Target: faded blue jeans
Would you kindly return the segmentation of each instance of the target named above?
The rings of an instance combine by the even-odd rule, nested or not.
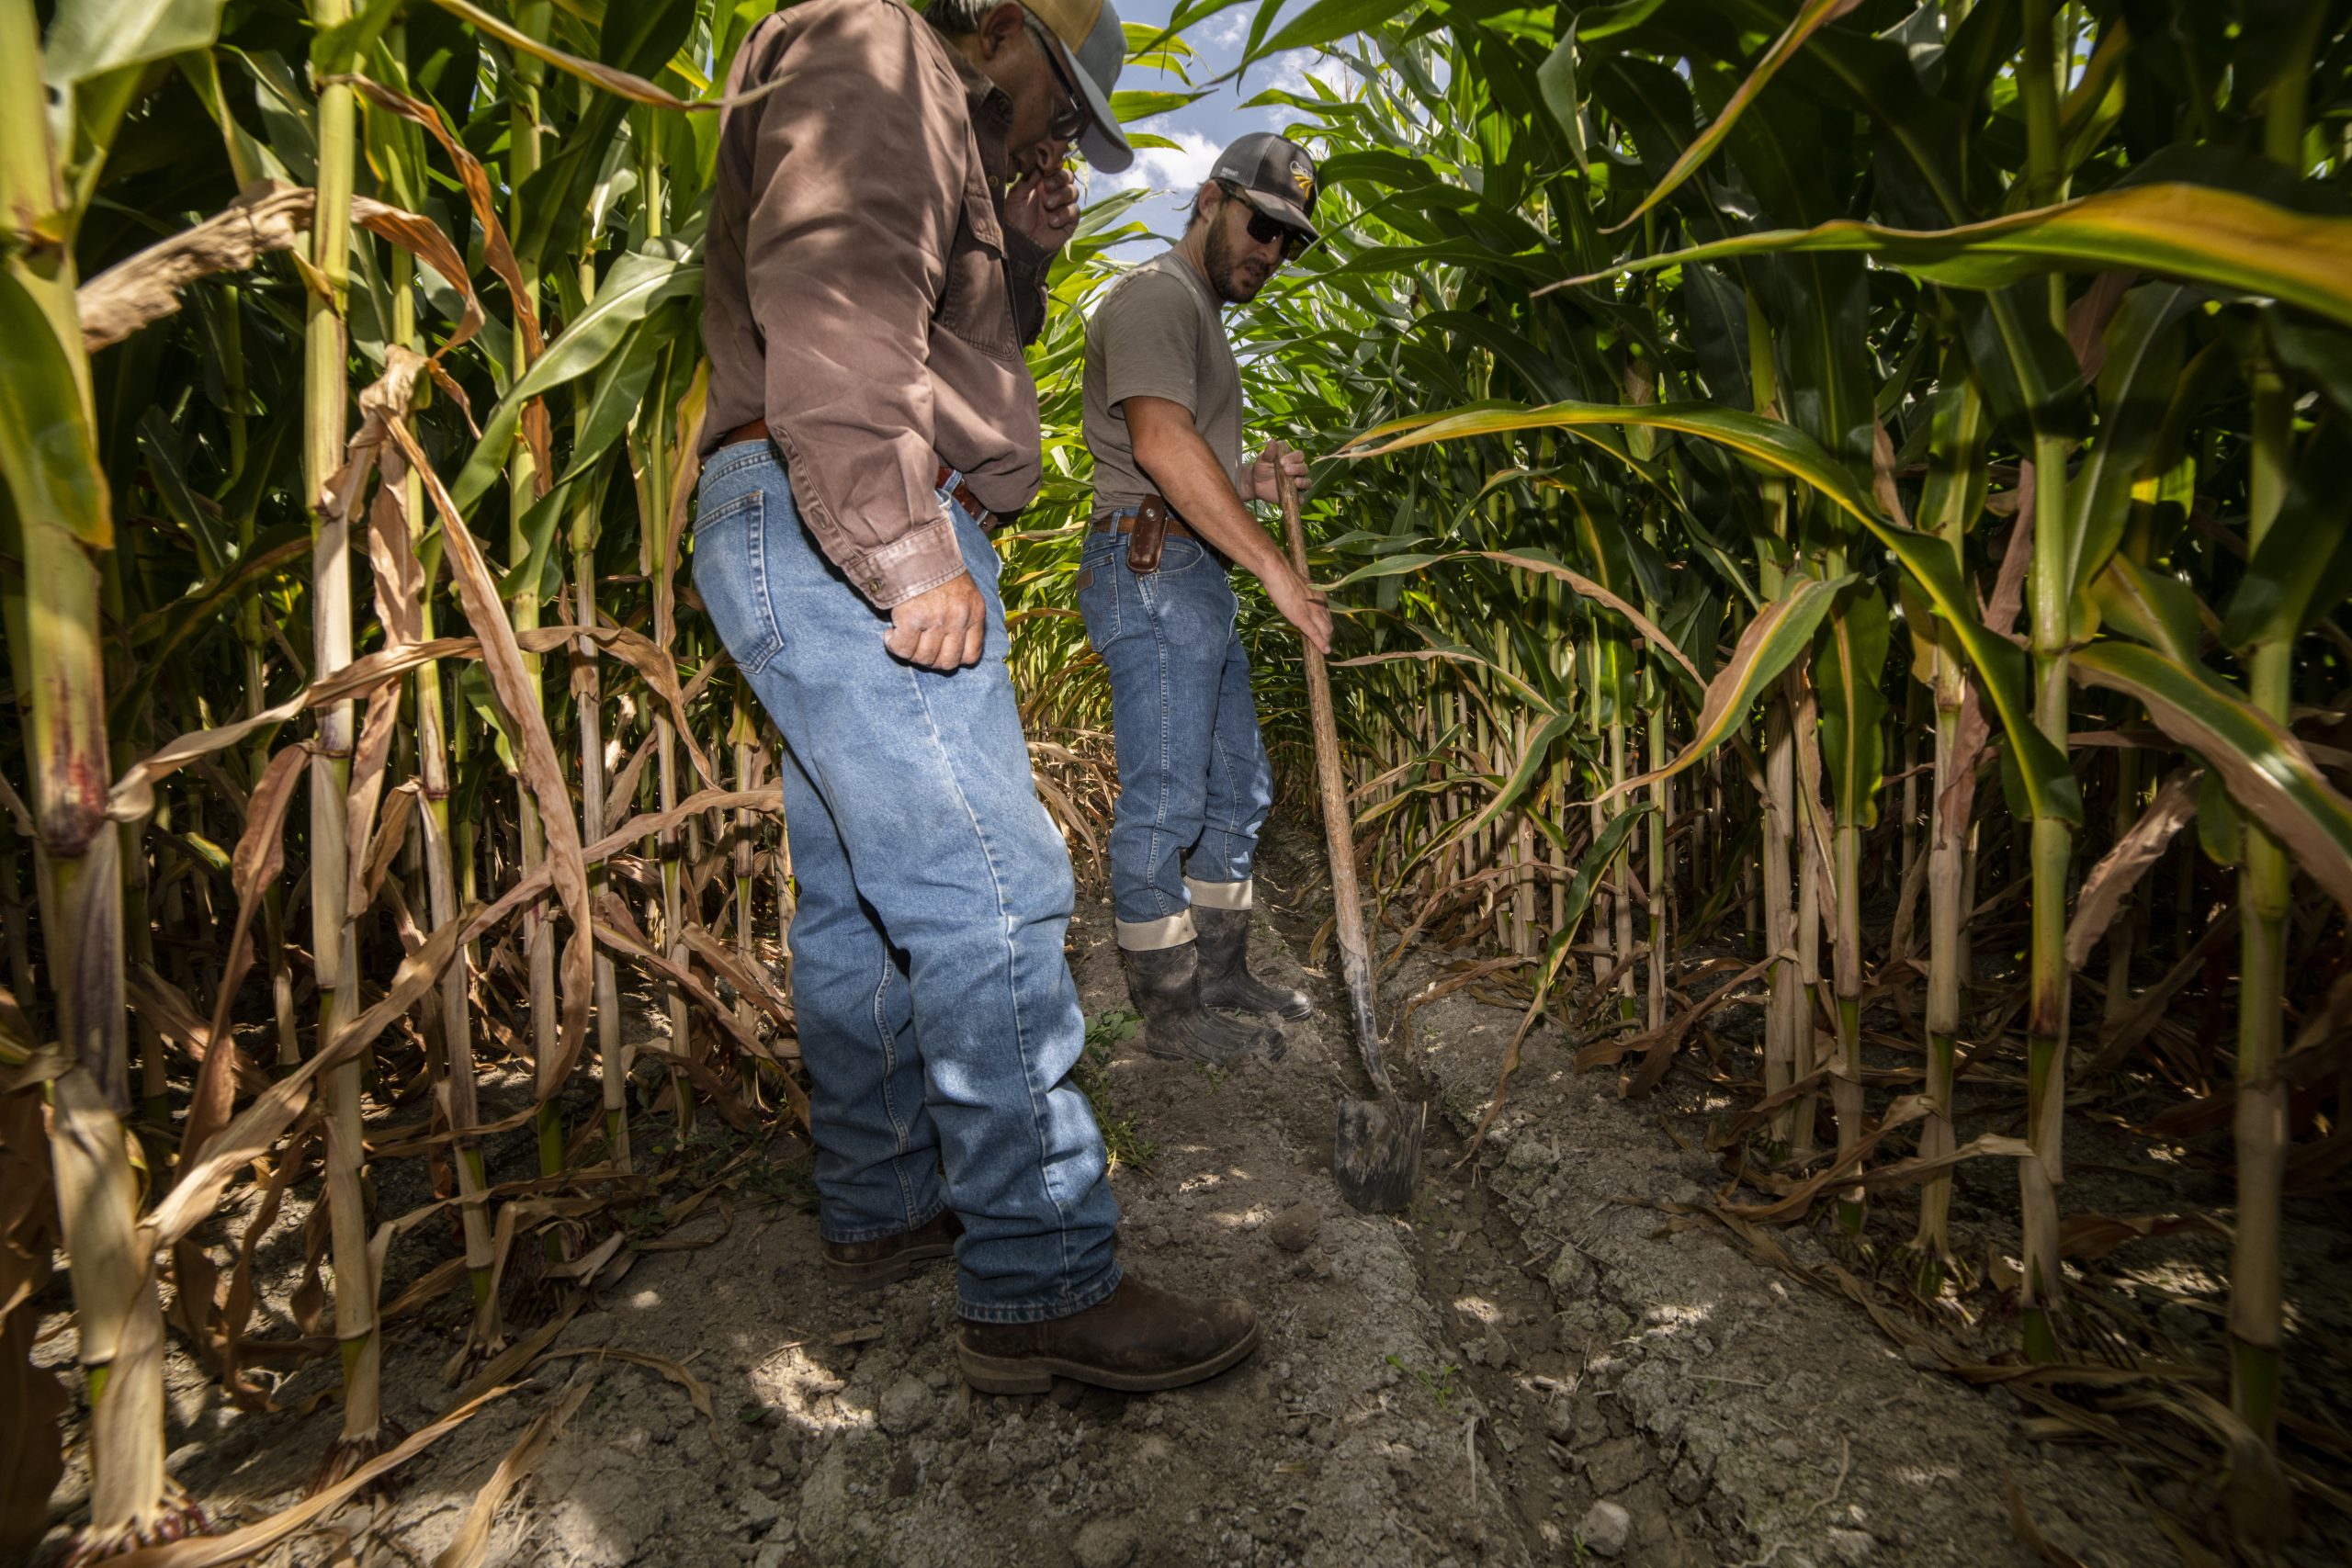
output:
[[[966,1227],[956,1250],[962,1315],[996,1323],[1033,1322],[1078,1313],[1113,1293],[1119,1281],[1104,1145],[1088,1102],[1068,1077],[1083,1049],[1084,1021],[1062,945],[1075,895],[1067,849],[1036,795],[1009,673],[997,555],[979,526],[954,509],[962,554],[989,606],[984,654],[978,664],[945,675],[899,661],[883,646],[889,626],[817,547],[796,509],[787,471],[768,443],[749,441],[717,451],[701,474],[693,580],[721,639],[782,733],[781,782],[799,904],[789,934],[799,1046],[809,1086],[822,1234],[836,1243],[878,1239],[920,1226],[951,1205]]]
[[[1198,542],[1172,536],[1166,539],[1159,570],[1139,575],[1127,565],[1128,536],[1107,530],[1088,536],[1077,595],[1090,639],[1108,671],[1120,788],[1108,844],[1114,907],[1120,945],[1133,950],[1172,946],[1192,939],[1192,907],[1249,908],[1257,839],[1272,803],[1272,772],[1255,713],[1248,659],[1234,628],[1238,604],[1222,562]]]

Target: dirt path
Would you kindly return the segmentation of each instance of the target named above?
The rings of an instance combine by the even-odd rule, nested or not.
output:
[[[1336,1013],[1290,1029],[1287,1055],[1218,1075],[1111,1045],[1106,1100],[1150,1155],[1116,1171],[1128,1265],[1181,1289],[1238,1288],[1257,1304],[1266,1332],[1255,1359],[1206,1388],[1131,1399],[1060,1383],[1047,1398],[972,1396],[954,1370],[952,1275],[942,1267],[875,1294],[837,1292],[820,1276],[815,1221],[790,1203],[741,1211],[718,1246],[647,1256],[554,1342],[569,1352],[417,1461],[397,1502],[338,1517],[368,1563],[432,1562],[526,1425],[579,1386],[594,1385],[494,1526],[485,1562],[573,1568],[833,1565],[1511,1564],[1615,1559],[1646,1564],[2027,1563],[2003,1495],[2007,1472],[2051,1542],[2093,1564],[2173,1562],[2110,1451],[2029,1441],[2018,1403],[1915,1367],[1852,1305],[1804,1288],[1702,1228],[1661,1238],[1656,1201],[1693,1200],[1716,1173],[1655,1111],[1619,1103],[1606,1075],[1570,1077],[1558,1052],[1535,1051],[1478,1163],[1457,1167],[1462,1137],[1487,1096],[1513,1015],[1454,997],[1418,1013],[1410,1069],[1440,1104],[1419,1202],[1406,1218],[1366,1218],[1340,1206],[1328,1175],[1332,1101],[1353,1061]],[[264,1512],[308,1476],[336,1416],[236,1417],[185,1368],[175,1392],[176,1468],[205,1494]],[[388,1409],[413,1430],[447,1407],[444,1338],[412,1326],[388,1352]],[[1083,1002],[1107,1044],[1126,1005],[1105,906],[1090,901],[1071,931]],[[1309,871],[1278,853],[1263,883],[1279,919],[1260,924],[1261,966],[1293,980],[1315,913],[1283,908]],[[710,1394],[712,1420],[657,1371],[596,1350],[683,1359]],[[1385,987],[1388,1009],[1426,982],[1435,960],[1413,956]],[[277,1562],[339,1562],[314,1537]],[[775,1159],[804,1157],[797,1140],[777,1140]],[[1800,1264],[1813,1243],[1784,1232]]]

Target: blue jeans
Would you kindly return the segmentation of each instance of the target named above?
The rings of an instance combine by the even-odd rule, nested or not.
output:
[[[783,735],[781,782],[799,904],[789,935],[800,1050],[809,1086],[822,1233],[836,1243],[878,1239],[918,1227],[951,1205],[966,1227],[956,1250],[962,1314],[998,1324],[1033,1322],[1081,1312],[1116,1290],[1115,1202],[1106,1179],[1106,1151],[1089,1103],[1068,1077],[1083,1049],[1084,1021],[1062,945],[1075,895],[1067,849],[1036,795],[1010,676],[996,552],[970,517],[955,511],[963,557],[989,610],[980,662],[945,675],[901,662],[884,649],[890,621],[860,595],[802,525],[785,466],[765,441],[726,446],[701,474],[693,580],[722,641]]]
[[[1112,892],[1122,947],[1165,948],[1191,939],[1193,904],[1248,908],[1257,838],[1272,804],[1272,773],[1254,707],[1248,658],[1234,630],[1238,602],[1221,561],[1200,544],[1186,538],[1168,537],[1159,570],[1139,575],[1127,565],[1128,536],[1107,531],[1089,536],[1077,596],[1091,643],[1109,672],[1120,790],[1109,839]]]

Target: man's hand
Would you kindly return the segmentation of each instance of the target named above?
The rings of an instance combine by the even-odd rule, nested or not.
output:
[[[1328,656],[1330,649],[1332,621],[1325,592],[1304,581],[1294,571],[1286,568],[1277,574],[1261,579],[1274,606],[1319,652]]]
[[[1005,221],[1048,254],[1057,253],[1073,233],[1079,218],[1079,194],[1075,178],[1057,161],[1032,164],[1008,193],[1004,206]]]
[[[976,662],[981,656],[987,627],[987,602],[967,572],[898,604],[891,611],[892,629],[886,637],[885,647],[893,656],[918,666],[946,673]]]
[[[1272,502],[1279,502],[1278,474],[1287,472],[1297,493],[1304,498],[1311,488],[1307,461],[1304,455],[1279,439],[1269,440],[1252,464],[1250,472],[1250,491],[1246,499]]]

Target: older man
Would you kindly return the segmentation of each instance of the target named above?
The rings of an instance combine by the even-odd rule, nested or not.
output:
[[[1102,169],[1124,168],[1131,155],[1106,105],[1125,53],[1117,13],[1102,0],[934,0],[922,17],[892,0],[810,0],[759,23],[735,57],[729,91],[769,90],[724,114],[707,244],[705,335],[714,371],[694,551],[695,582],[724,642],[785,737],[780,771],[800,904],[791,934],[800,1051],[808,1076],[825,1261],[846,1280],[882,1283],[953,1250],[958,1264],[960,1359],[968,1381],[991,1393],[1043,1392],[1056,1372],[1119,1389],[1166,1389],[1214,1374],[1250,1353],[1258,1329],[1245,1303],[1175,1296],[1121,1272],[1103,1144],[1087,1101],[1069,1080],[1085,1029],[1062,946],[1074,893],[1066,849],[1036,797],[1005,660],[1006,636],[989,526],[1033,500],[1042,468],[1036,394],[1021,353],[1044,321],[1046,269],[1076,224],[1075,187],[1060,165],[1073,141]]]
[[[1257,837],[1272,802],[1272,774],[1254,709],[1248,657],[1234,631],[1238,604],[1227,574],[1236,566],[1255,573],[1277,610],[1319,649],[1329,651],[1331,620],[1322,594],[1303,581],[1247,506],[1277,500],[1279,473],[1306,487],[1305,458],[1274,440],[1250,464],[1243,461],[1241,386],[1220,309],[1250,302],[1288,258],[1315,240],[1316,168],[1305,151],[1282,136],[1245,135],[1224,152],[1198,192],[1182,242],[1133,271],[1112,289],[1088,325],[1083,400],[1085,439],[1094,460],[1094,522],[1078,580],[1078,599],[1091,642],[1108,667],[1121,789],[1108,846],[1117,938],[1151,1053],[1217,1064],[1251,1048],[1279,1049],[1279,1018],[1307,1016],[1308,998],[1250,976],[1246,964]]]

